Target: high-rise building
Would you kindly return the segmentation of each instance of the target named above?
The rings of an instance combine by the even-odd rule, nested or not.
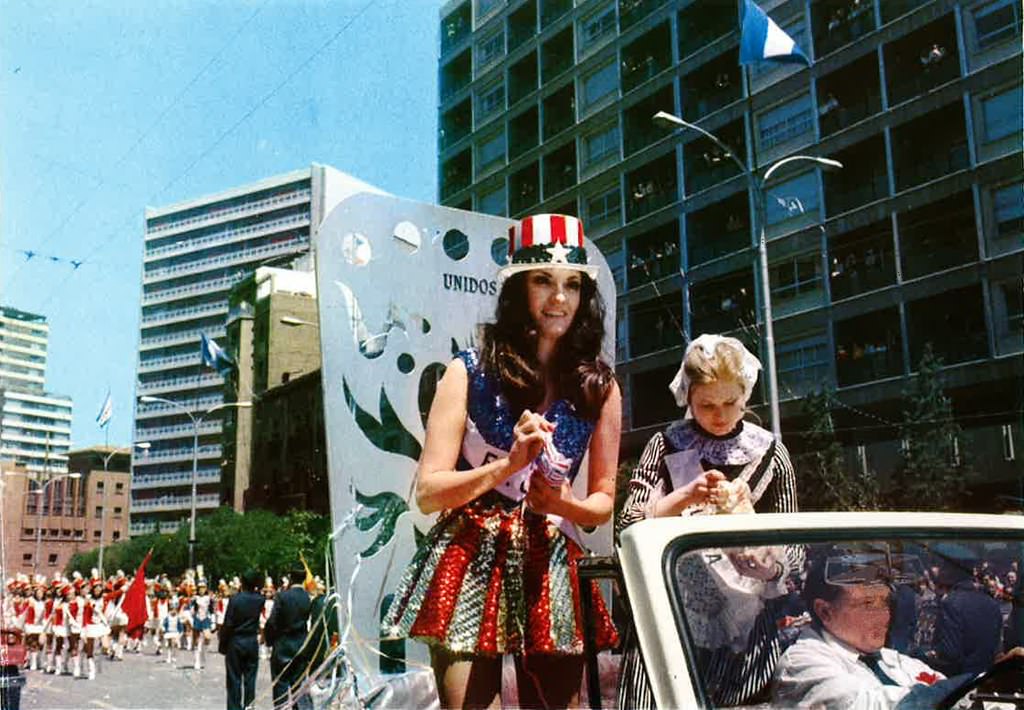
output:
[[[784,435],[803,430],[798,399],[820,386],[835,388],[840,432],[859,465],[885,471],[898,456],[901,392],[928,342],[945,363],[944,382],[962,426],[971,436],[976,468],[986,473],[973,489],[993,495],[1019,495],[1024,334],[1024,176],[1022,165],[1021,5],[1014,0],[763,0],[759,3],[814,61],[810,69],[768,62],[743,68],[738,61],[740,3],[705,0],[452,0],[440,10],[439,200],[446,205],[513,217],[541,211],[577,214],[613,269],[618,291],[618,372],[624,385],[624,455],[634,455],[651,433],[679,414],[666,388],[681,358],[685,334],[734,333],[762,354],[760,284],[753,214],[757,200],[731,155],[760,175],[781,158],[799,154],[837,158],[844,169],[830,173],[809,162],[791,162],[767,183],[765,216]],[[667,129],[651,122],[657,111],[666,111],[713,133],[731,148],[730,155],[692,129]]]
[[[0,305],[0,457],[22,463],[28,471],[61,473],[67,470],[67,453],[71,443],[72,399],[45,391],[45,373],[49,327],[44,316]]]
[[[197,458],[198,493],[195,502],[199,513],[221,506],[220,484],[222,456],[220,406],[224,404],[224,378],[201,363],[200,334],[224,343],[229,306],[227,297],[232,287],[262,265],[292,266],[312,271],[310,248],[312,230],[354,186],[367,187],[328,166],[316,165],[237,188],[164,207],[147,209],[142,294],[134,442],[151,444],[146,451],[134,455],[132,489],[131,534],[172,531],[190,514],[193,455]],[[194,430],[192,416],[199,423]]]

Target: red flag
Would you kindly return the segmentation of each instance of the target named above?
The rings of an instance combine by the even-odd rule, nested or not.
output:
[[[151,557],[153,550],[151,548],[140,565],[137,569],[132,583],[125,594],[122,604],[122,610],[129,616],[126,631],[130,634],[144,625],[147,619],[146,598],[145,569]]]

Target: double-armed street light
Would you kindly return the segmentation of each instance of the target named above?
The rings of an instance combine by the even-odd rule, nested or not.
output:
[[[656,125],[668,128],[683,128],[695,131],[710,140],[729,158],[734,162],[745,177],[755,201],[753,220],[754,231],[758,236],[758,251],[764,332],[768,394],[773,435],[781,442],[781,428],[777,374],[766,241],[766,183],[777,170],[791,163],[801,161],[814,163],[826,169],[840,169],[844,166],[837,160],[817,156],[797,155],[785,158],[773,163],[760,178],[755,168],[749,168],[738,158],[733,150],[713,134],[699,126],[667,112],[659,111],[652,118]]]
[[[207,409],[197,416],[193,414],[191,410],[180,403],[169,399],[148,395],[140,396],[141,403],[162,403],[174,407],[190,418],[194,431],[193,445],[191,488],[190,523],[188,546],[189,567],[194,569],[195,537],[197,490],[198,445],[201,424],[210,414],[228,408],[246,408],[252,406],[252,402],[231,402],[218,404]]]

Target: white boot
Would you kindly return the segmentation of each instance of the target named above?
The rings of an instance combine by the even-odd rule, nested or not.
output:
[[[34,671],[38,670],[38,661],[39,651],[32,651],[29,655],[30,660],[29,669],[30,671]]]
[[[196,671],[201,669],[200,654],[200,650],[197,646],[193,653],[194,657],[194,662],[193,667]]]
[[[166,658],[166,663],[169,664],[174,664],[173,650],[169,647],[168,646]]]
[[[190,634],[186,639],[186,650],[191,651],[193,647],[192,642],[192,638]]]
[[[44,672],[49,673],[53,673],[54,667],[54,654],[49,652],[46,656],[46,663]]]
[[[96,676],[96,663],[93,658],[89,658],[87,663],[88,667],[88,680],[95,680]]]
[[[114,646],[114,655],[117,660],[123,661],[124,657],[124,646],[120,643],[116,643]]]
[[[54,670],[54,674],[58,676],[62,675],[64,667],[64,661],[63,654],[56,656]]]
[[[74,655],[72,661],[72,667],[73,669],[72,674],[75,679],[81,677],[81,660],[79,655]]]

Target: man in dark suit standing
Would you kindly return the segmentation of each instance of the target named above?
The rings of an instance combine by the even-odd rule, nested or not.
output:
[[[948,675],[963,673],[978,673],[990,667],[1001,649],[1002,615],[998,602],[976,586],[972,575],[971,564],[974,558],[960,559],[950,554],[944,561],[937,585],[946,592],[939,604],[939,611],[935,631],[935,658],[932,665]]]
[[[250,570],[241,575],[242,591],[231,597],[225,612],[225,618],[219,634],[219,651],[225,654],[227,701],[227,710],[243,710],[255,700],[255,689],[259,660],[259,650],[257,638],[260,614],[265,600],[257,591],[263,578],[256,570]]]
[[[289,574],[289,585],[287,589],[278,593],[275,599],[272,611],[264,630],[267,643],[272,646],[271,669],[273,679],[273,700],[275,708],[292,707],[287,704],[294,701],[294,706],[303,710],[312,708],[312,702],[307,692],[292,698],[292,688],[301,684],[307,675],[311,654],[305,647],[308,621],[311,607],[311,600],[301,581],[305,575],[304,568],[298,567]]]

